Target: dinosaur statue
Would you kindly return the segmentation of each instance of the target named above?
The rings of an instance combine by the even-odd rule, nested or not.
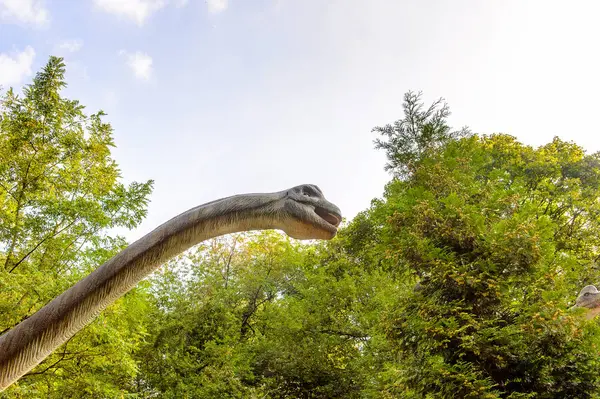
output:
[[[0,337],[0,392],[36,366],[57,348],[88,324],[104,309],[135,286],[140,281],[169,259],[204,240],[231,233],[254,230],[277,229],[284,231],[290,237],[303,240],[310,239],[333,239],[341,220],[341,213],[338,207],[326,200],[318,186],[306,184],[282,191],[271,193],[237,195],[210,202],[191,209],[173,218],[130,245],[31,316]]]
[[[593,285],[588,285],[583,288],[580,292],[572,309],[579,308],[586,308],[585,317],[587,320],[592,319],[597,316],[600,312],[600,291]]]

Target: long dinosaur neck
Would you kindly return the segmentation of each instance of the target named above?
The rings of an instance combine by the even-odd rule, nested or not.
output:
[[[211,202],[189,210],[172,219],[132,244],[34,314],[0,337],[0,392],[37,365],[47,356],[89,323],[104,309],[135,286],[139,282],[167,260],[196,244],[207,239],[234,232],[264,229],[281,228],[278,221],[268,216],[265,210],[277,198],[275,194],[250,194],[235,196]]]

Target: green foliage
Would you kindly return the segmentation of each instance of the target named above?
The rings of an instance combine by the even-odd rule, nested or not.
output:
[[[385,374],[385,389],[395,394],[410,393],[418,398],[433,394],[443,397],[487,398],[561,397],[578,398],[597,397],[600,387],[597,352],[598,328],[583,322],[566,311],[580,287],[599,278],[596,265],[599,218],[598,206],[600,167],[597,154],[587,156],[579,146],[556,139],[537,149],[523,145],[508,135],[493,135],[489,137],[470,137],[450,142],[437,152],[421,158],[409,180],[391,182],[386,189],[386,200],[377,211],[386,215],[389,228],[385,229],[380,246],[395,263],[411,272],[415,285],[398,293],[398,306],[387,314],[383,325],[400,358]]]
[[[19,97],[12,89],[3,94],[0,105],[0,331],[6,331],[34,313],[46,303],[125,246],[124,238],[107,236],[107,230],[121,227],[132,228],[138,225],[146,214],[146,206],[153,182],[123,184],[116,164],[109,154],[113,143],[111,126],[102,119],[104,114],[100,112],[87,116],[79,102],[61,97],[60,91],[66,84],[64,80],[65,66],[61,58],[52,57]],[[115,396],[125,387],[137,368],[130,355],[145,332],[137,320],[144,307],[143,293],[140,289],[119,301],[88,328],[68,342],[34,370],[5,392],[2,397],[56,397]]]
[[[268,397],[273,398],[296,397],[326,398],[358,397],[362,372],[356,360],[360,358],[359,346],[369,338],[356,323],[362,323],[353,309],[355,299],[363,295],[357,287],[360,283],[338,262],[333,262],[331,267],[314,268],[327,253],[295,243],[275,232],[241,234],[229,239],[224,238],[212,240],[175,262],[178,266],[166,270],[155,278],[157,313],[153,315],[157,329],[143,352],[141,380],[146,384],[146,392],[160,392],[163,397]],[[179,286],[182,280],[187,281],[184,287]]]
[[[446,122],[450,112],[448,105],[439,98],[426,109],[421,101],[422,93],[407,92],[404,96],[403,108],[404,112],[404,118],[396,121],[393,125],[389,124],[381,127],[376,127],[372,130],[385,137],[385,139],[375,139],[375,148],[385,150],[388,160],[385,169],[391,171],[397,176],[402,177],[411,174],[416,162],[428,151],[433,150],[454,139],[464,136],[468,136],[470,132],[465,128],[459,131],[452,131]]]
[[[279,284],[285,271],[276,248],[285,244],[280,240],[265,246],[266,237],[250,243],[244,235],[236,235],[231,238],[217,238],[201,244],[196,249],[181,256],[153,278],[153,295],[155,302],[151,335],[141,353],[142,372],[138,378],[145,393],[159,392],[162,397],[175,398],[251,397],[259,391],[245,383],[252,378],[249,360],[244,347],[239,344],[249,335],[253,333],[256,315],[282,288]]]

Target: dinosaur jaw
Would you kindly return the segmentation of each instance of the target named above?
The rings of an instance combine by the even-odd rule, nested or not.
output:
[[[321,204],[309,204],[298,202],[293,200],[289,200],[286,210],[290,218],[282,229],[292,238],[301,239],[331,239],[337,234],[337,230],[341,222],[342,218],[338,209],[335,205],[322,202]]]
[[[321,218],[324,221],[332,226],[337,229],[341,222],[341,216],[337,213],[328,210],[323,207],[315,206],[314,209],[315,214]]]

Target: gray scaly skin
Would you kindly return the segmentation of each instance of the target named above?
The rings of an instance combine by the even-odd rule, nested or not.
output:
[[[600,312],[600,293],[594,285],[588,285],[583,288],[580,292],[576,300],[576,304],[571,308],[586,308],[585,318],[589,320],[597,316]]]
[[[296,239],[333,239],[342,220],[339,208],[325,199],[320,189],[314,185],[301,185],[288,190],[272,193],[238,195],[214,201],[191,209],[171,219],[132,244],[28,318],[0,337],[0,392],[33,368],[51,353],[94,319],[99,313],[165,262],[176,255],[205,240],[230,233],[254,230],[277,229]]]

